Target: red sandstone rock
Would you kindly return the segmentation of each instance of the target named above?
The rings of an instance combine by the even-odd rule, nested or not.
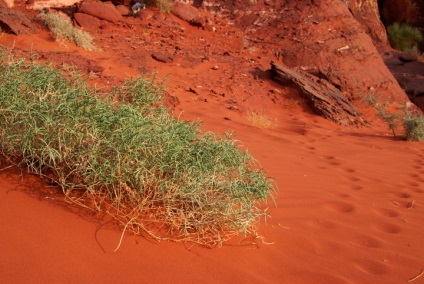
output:
[[[101,22],[99,18],[83,13],[75,13],[74,16],[74,18],[78,25],[82,27],[87,27],[98,28],[101,26]]]
[[[118,5],[117,4],[116,9],[122,16],[128,16],[130,14],[130,10],[128,6],[124,5]]]
[[[123,19],[121,15],[118,11],[114,6],[115,5],[101,2],[84,2],[79,9],[79,12],[83,13],[99,18],[99,19],[103,19],[113,23],[117,23]]]
[[[172,9],[172,13],[181,19],[191,24],[191,25],[203,27],[205,24],[205,20],[204,18],[198,9],[192,6],[186,4],[180,3],[175,3]]]
[[[12,33],[16,35],[25,34],[29,34],[34,31],[33,26],[28,16],[21,12],[14,9],[8,8],[7,3],[3,4],[0,0],[0,31],[2,30],[7,33]]]
[[[380,19],[379,14],[379,10],[377,0],[349,0],[349,7],[352,13],[358,22],[360,22],[364,29],[371,37],[375,41],[387,44],[388,42],[386,30],[383,24]]]
[[[145,21],[150,19],[153,18],[154,15],[153,12],[145,10],[141,10],[136,16],[140,18],[141,20]]]

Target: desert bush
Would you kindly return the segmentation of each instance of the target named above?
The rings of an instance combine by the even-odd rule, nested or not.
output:
[[[394,137],[397,137],[396,130],[403,126],[404,133],[403,138],[409,141],[424,141],[424,117],[420,114],[411,112],[405,105],[402,111],[401,107],[397,112],[393,112],[388,111],[388,107],[390,103],[390,97],[385,100],[383,104],[381,101],[381,97],[372,92],[367,95],[360,95],[360,97],[366,101],[370,105],[374,107],[378,116],[384,121],[391,130]]]
[[[238,142],[229,135],[220,135],[199,131],[199,123],[183,122],[175,119],[161,103],[162,85],[157,83],[154,77],[131,80],[107,93],[100,93],[88,85],[81,75],[73,73],[64,76],[50,65],[45,66],[12,57],[5,58],[4,52],[0,64],[0,153],[14,164],[26,167],[28,171],[52,180],[61,187],[70,200],[84,206],[109,213],[127,230],[157,239],[166,239],[178,241],[190,241],[211,246],[218,245],[236,234],[255,234],[259,219],[266,215],[257,205],[271,196],[273,185],[272,180],[266,177],[264,171],[249,153],[240,149]]]
[[[360,97],[366,101],[369,105],[375,108],[377,114],[387,125],[392,132],[393,136],[397,138],[396,130],[397,130],[400,123],[401,116],[400,114],[395,112],[391,112],[388,110],[390,103],[391,98],[389,96],[382,104],[381,100],[380,96],[379,96],[373,92],[368,93],[370,94],[364,95],[360,95]]]
[[[61,39],[66,40],[75,44],[87,50],[96,50],[93,40],[92,36],[88,33],[82,30],[75,27],[74,26],[69,18],[56,13],[47,13],[43,12],[40,14],[42,19],[45,23],[48,28],[52,32],[55,39]]]
[[[407,109],[405,111],[405,115],[403,123],[405,131],[405,136],[406,140],[413,141],[424,141],[424,118],[422,115],[410,113],[412,112]]]
[[[392,46],[393,47],[399,50],[407,52],[410,51],[417,51],[419,43],[423,40],[423,36],[419,29],[413,27],[405,23],[401,24],[395,23],[391,26],[389,26],[387,30],[388,34],[388,38]]]

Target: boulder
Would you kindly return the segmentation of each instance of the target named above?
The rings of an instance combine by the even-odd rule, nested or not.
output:
[[[118,5],[117,4],[116,9],[122,16],[128,16],[130,13],[130,8],[128,6],[124,5]]]
[[[152,11],[145,10],[141,10],[136,16],[137,17],[144,21],[146,21],[152,18],[153,18],[154,14]]]
[[[287,81],[299,88],[308,104],[315,113],[340,125],[345,126],[364,126],[368,124],[366,118],[344,97],[342,92],[330,83],[324,79],[321,79],[299,69],[290,69],[283,65],[272,62],[271,65],[271,71],[274,76],[274,80],[287,84]]]
[[[205,23],[205,19],[199,10],[193,6],[181,3],[175,3],[172,9],[172,13],[178,17],[179,18],[189,23],[194,26],[204,27]]]
[[[79,12],[87,14],[113,23],[117,23],[123,19],[121,14],[118,11],[113,4],[109,3],[97,2],[83,2],[79,9]]]
[[[96,17],[83,13],[75,13],[74,16],[74,18],[77,24],[82,27],[95,28],[99,28],[101,25],[102,24],[100,19]]]

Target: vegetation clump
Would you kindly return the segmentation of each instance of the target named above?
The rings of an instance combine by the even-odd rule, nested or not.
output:
[[[66,40],[75,44],[87,50],[95,50],[97,49],[93,42],[92,36],[88,33],[82,30],[77,28],[73,25],[71,20],[67,17],[63,15],[56,13],[49,13],[41,12],[41,18],[44,22],[48,28],[52,32],[55,39],[59,39]]]
[[[422,115],[414,114],[407,110],[404,112],[406,113],[404,119],[403,124],[405,131],[405,136],[406,140],[413,141],[424,141],[424,118]]]
[[[156,5],[161,13],[171,13],[172,8],[173,6],[173,2],[170,0],[156,0]]]
[[[410,141],[424,141],[424,117],[418,113],[414,113],[405,106],[403,110],[401,109],[397,111],[389,111],[390,101],[390,97],[386,99],[384,103],[381,103],[381,98],[373,92],[367,95],[362,97],[368,104],[374,107],[378,116],[385,122],[392,132],[394,137],[397,137],[396,131],[403,126],[404,135],[403,136],[404,139]]]
[[[388,38],[392,47],[396,49],[401,51],[414,53],[418,53],[418,45],[423,41],[423,36],[419,29],[415,28],[408,24],[404,23],[400,24],[395,22],[393,25],[389,26],[387,30],[388,34]]]
[[[272,119],[262,112],[260,112],[253,110],[249,110],[246,114],[247,121],[248,120],[251,124],[251,125],[257,128],[265,129],[272,128],[276,126],[276,121]]]
[[[0,62],[0,155],[16,165],[26,167],[28,171],[50,179],[62,188],[69,199],[82,205],[111,214],[127,230],[159,240],[189,241],[211,246],[220,245],[231,237],[238,234],[255,234],[260,218],[266,214],[258,207],[258,203],[272,196],[273,182],[265,176],[264,171],[249,153],[240,149],[238,142],[229,135],[221,136],[199,130],[199,123],[177,121],[161,103],[162,86],[152,78],[138,78],[101,94],[88,85],[81,75],[73,73],[65,75],[49,66],[45,66],[8,56],[3,51]]]
[[[167,13],[167,14],[171,13],[171,12],[173,5],[173,0],[142,0],[144,1],[140,2],[147,6],[154,6],[158,8],[160,13]]]

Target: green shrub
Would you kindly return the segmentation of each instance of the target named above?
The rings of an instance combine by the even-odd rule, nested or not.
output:
[[[176,120],[160,102],[161,86],[155,83],[154,79],[138,78],[112,90],[106,94],[101,94],[89,87],[80,75],[70,74],[65,77],[50,66],[44,66],[11,57],[6,59],[3,52],[0,64],[0,154],[19,165],[26,165],[28,171],[50,179],[62,187],[68,198],[82,205],[109,213],[121,223],[125,229],[157,239],[167,239],[179,241],[190,241],[207,245],[219,245],[232,236],[241,233],[254,235],[260,218],[266,214],[258,207],[258,203],[272,196],[273,182],[264,176],[264,171],[247,151],[242,151],[230,135],[221,136],[199,130],[199,123],[187,123]]]
[[[93,39],[90,34],[73,26],[73,25],[70,19],[55,13],[44,13],[44,12],[40,14],[42,19],[46,25],[52,32],[55,39],[63,39],[73,43],[87,50],[97,50],[93,43]]]
[[[406,140],[413,141],[424,141],[424,118],[422,115],[416,114],[412,114],[410,111],[406,110],[406,115],[405,115],[403,124],[405,129],[405,136]]]
[[[381,102],[381,98],[373,92],[371,92],[367,95],[360,95],[360,97],[366,101],[369,105],[375,108],[376,112],[376,113],[387,125],[392,132],[393,136],[397,137],[396,131],[399,125],[399,123],[401,116],[399,113],[393,113],[388,111],[388,108],[390,104],[390,97],[385,100],[384,104],[382,103]]]
[[[389,112],[388,107],[390,103],[390,96],[382,105],[381,98],[372,92],[367,95],[360,95],[360,97],[366,101],[370,105],[374,107],[378,116],[383,120],[392,131],[394,137],[397,137],[396,130],[402,125],[404,129],[404,139],[410,141],[424,141],[424,117],[419,114],[414,114],[405,106],[403,110],[401,109],[397,112]]]
[[[388,38],[392,46],[396,49],[406,52],[416,50],[417,52],[419,43],[423,40],[423,36],[419,29],[413,27],[405,23],[401,24],[395,23],[387,29],[388,33]]]

